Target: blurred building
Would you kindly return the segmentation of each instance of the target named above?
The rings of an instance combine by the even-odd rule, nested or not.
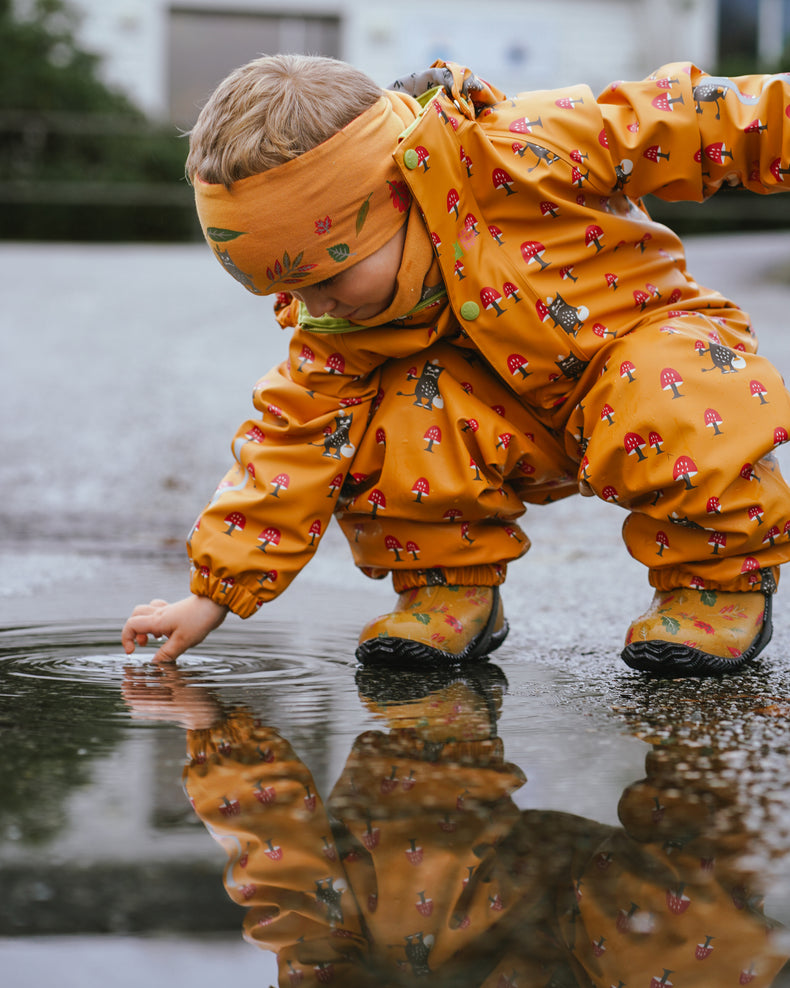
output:
[[[508,92],[587,81],[596,90],[616,78],[639,78],[666,61],[688,59],[708,67],[716,61],[719,40],[720,9],[738,5],[755,14],[743,21],[757,44],[775,44],[783,29],[786,0],[533,0],[429,0],[398,0],[397,4],[366,0],[303,0],[296,7],[272,0],[70,0],[70,5],[82,15],[81,40],[84,46],[103,56],[106,80],[124,90],[150,115],[188,127],[211,90],[228,71],[260,53],[282,51],[330,55],[350,61],[385,86],[402,74],[425,67],[438,57],[464,62]]]

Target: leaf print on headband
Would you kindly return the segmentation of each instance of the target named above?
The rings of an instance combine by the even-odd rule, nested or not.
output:
[[[235,239],[240,236],[244,236],[246,232],[237,231],[216,227],[206,227],[206,234],[212,241],[220,243],[227,242]]]
[[[387,185],[389,186],[390,196],[394,207],[401,212],[405,212],[409,206],[411,201],[411,195],[405,182],[401,181],[392,181],[388,180]]]
[[[351,256],[353,256],[348,244],[342,243],[327,247],[327,251],[334,261],[338,263],[343,263]]]
[[[315,231],[316,235],[321,235],[328,232],[332,225],[331,217],[327,216],[323,219],[315,220]]]
[[[270,280],[263,294],[267,294],[279,285],[284,284],[297,284],[305,279],[317,264],[301,264],[304,251],[300,252],[295,258],[291,259],[289,253],[285,250],[281,263],[278,258],[272,267],[267,267],[266,274]]]
[[[360,207],[356,219],[356,234],[359,235],[366,220],[370,209],[370,200],[373,194],[371,191]]]

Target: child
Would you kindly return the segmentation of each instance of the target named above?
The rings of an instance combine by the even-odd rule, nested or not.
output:
[[[640,83],[613,83],[597,100],[585,86],[508,97],[455,64],[443,62],[385,92],[345,63],[314,57],[262,57],[231,74],[210,97],[192,132],[187,168],[205,237],[224,268],[254,294],[274,295],[278,321],[293,330],[289,358],[258,382],[253,399],[260,416],[242,425],[233,443],[235,462],[189,535],[193,595],[172,605],[158,600],[135,609],[122,634],[127,652],[153,635],[169,636],[155,658],[173,660],[220,623],[229,609],[245,618],[283,591],[312,555],[334,513],[364,574],[378,579],[391,572],[397,597],[394,609],[363,628],[356,657],[364,663],[454,663],[479,659],[500,645],[508,631],[499,592],[508,565],[530,546],[517,521],[528,503],[543,503],[576,493],[598,496],[630,510],[622,530],[628,551],[648,567],[654,602],[628,629],[623,659],[632,667],[672,676],[729,672],[759,654],[771,637],[770,604],[780,565],[790,556],[790,494],[771,453],[790,431],[790,398],[776,369],[758,355],[749,318],[733,303],[690,278],[679,239],[645,212],[642,195],[701,201],[725,183],[763,192],[780,191],[790,163],[790,77],[711,78],[689,63],[670,64]]]

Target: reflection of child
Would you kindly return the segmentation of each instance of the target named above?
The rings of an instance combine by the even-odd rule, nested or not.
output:
[[[458,660],[480,657],[498,646],[508,632],[498,592],[507,566],[530,545],[516,522],[526,503],[543,503],[581,491],[628,508],[623,534],[629,552],[646,565],[655,593],[651,609],[630,624],[623,658],[634,667],[672,674],[726,672],[756,655],[771,637],[770,602],[780,564],[790,556],[790,493],[770,453],[790,431],[790,399],[776,370],[758,355],[748,316],[720,294],[698,286],[686,272],[682,245],[668,229],[651,221],[639,200],[649,192],[668,199],[701,200],[726,183],[765,193],[781,190],[790,164],[790,81],[784,76],[719,79],[681,63],[666,66],[640,83],[615,83],[596,100],[585,86],[510,98],[449,62],[384,92],[343,62],[279,55],[257,60],[231,74],[210,98],[192,134],[188,168],[206,238],[224,268],[254,294],[275,295],[278,320],[293,331],[289,359],[258,382],[253,400],[260,416],[242,425],[233,443],[234,463],[190,535],[193,596],[172,606],[160,601],[137,608],[123,632],[128,651],[151,634],[170,635],[158,657],[173,659],[219,624],[228,608],[245,618],[286,587],[312,554],[334,512],[364,573],[377,578],[391,571],[398,598],[395,608],[363,629],[357,656],[364,662]]]
[[[736,861],[747,845],[742,821],[726,784],[710,785],[710,749],[704,749],[708,768],[687,781],[702,748],[650,755],[647,778],[626,789],[619,806],[623,828],[609,827],[581,817],[548,810],[519,810],[510,795],[525,782],[520,768],[508,762],[495,728],[504,677],[493,665],[484,675],[440,683],[388,681],[364,674],[358,681],[365,704],[389,729],[368,731],[357,738],[334,789],[324,802],[310,772],[284,737],[240,708],[218,717],[211,727],[189,730],[185,784],[194,809],[229,855],[224,879],[229,896],[248,909],[243,929],[248,940],[277,954],[281,984],[365,986],[412,984],[416,977],[441,985],[536,988],[558,985],[681,985],[770,984],[783,962],[766,935],[771,926],[759,907],[758,878],[746,874]],[[169,677],[174,717],[192,724],[205,718],[210,703],[194,686],[179,689],[177,671]],[[161,677],[150,688],[130,683],[126,698],[143,713],[165,716]]]

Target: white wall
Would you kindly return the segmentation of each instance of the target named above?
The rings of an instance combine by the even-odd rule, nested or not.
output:
[[[343,22],[341,55],[386,86],[398,76],[427,65],[438,56],[468,63],[475,71],[509,92],[587,81],[596,91],[614,79],[642,77],[664,62],[689,58],[704,66],[711,65],[715,54],[717,0],[542,0],[429,0],[401,0],[397,3],[362,0],[299,3],[297,12],[270,0],[191,0],[188,4],[173,0],[70,0],[83,15],[82,38],[86,46],[106,57],[105,79],[127,91],[143,109],[158,117],[167,117],[167,37],[169,9],[182,7],[278,13],[338,14]]]

